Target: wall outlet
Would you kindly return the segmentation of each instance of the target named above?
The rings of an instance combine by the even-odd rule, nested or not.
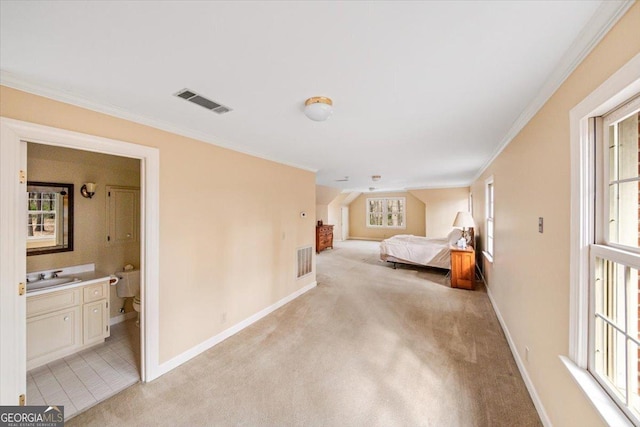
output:
[[[544,229],[544,221],[543,217],[539,217],[538,220],[538,231],[539,233],[543,233]]]
[[[528,362],[529,362],[529,348],[527,347],[525,347],[525,361]]]

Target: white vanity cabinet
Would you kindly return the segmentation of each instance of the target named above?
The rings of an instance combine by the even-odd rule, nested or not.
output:
[[[105,303],[103,300],[83,305],[83,344],[90,344],[103,341],[108,335],[108,320],[106,314],[109,313]]]
[[[27,369],[31,369],[76,352],[84,348],[103,342],[105,338],[109,336],[109,312],[108,308],[109,280],[73,288],[54,291],[39,295],[27,297]]]

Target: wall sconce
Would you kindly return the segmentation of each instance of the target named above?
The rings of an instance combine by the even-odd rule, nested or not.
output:
[[[86,198],[92,198],[95,193],[96,185],[95,183],[87,182],[87,183],[83,184],[80,190],[82,196]]]

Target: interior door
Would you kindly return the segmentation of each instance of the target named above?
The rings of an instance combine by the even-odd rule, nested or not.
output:
[[[108,203],[107,220],[107,244],[114,244],[138,241],[140,193],[139,189],[135,188],[112,186],[106,186]]]
[[[26,287],[26,254],[27,223],[26,160],[26,142],[20,140],[15,131],[1,122],[0,127],[0,186],[0,354],[0,405],[13,405],[24,404],[26,390]]]
[[[347,240],[349,236],[349,208],[347,207],[342,207],[341,210],[341,225],[342,237],[341,235],[342,240]]]

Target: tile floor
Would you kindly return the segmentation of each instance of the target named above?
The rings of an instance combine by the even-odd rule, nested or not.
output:
[[[64,405],[65,420],[128,387],[140,380],[139,370],[140,350],[139,329],[135,324],[135,319],[111,326],[111,335],[104,343],[34,369],[27,373],[27,401],[29,405]]]

